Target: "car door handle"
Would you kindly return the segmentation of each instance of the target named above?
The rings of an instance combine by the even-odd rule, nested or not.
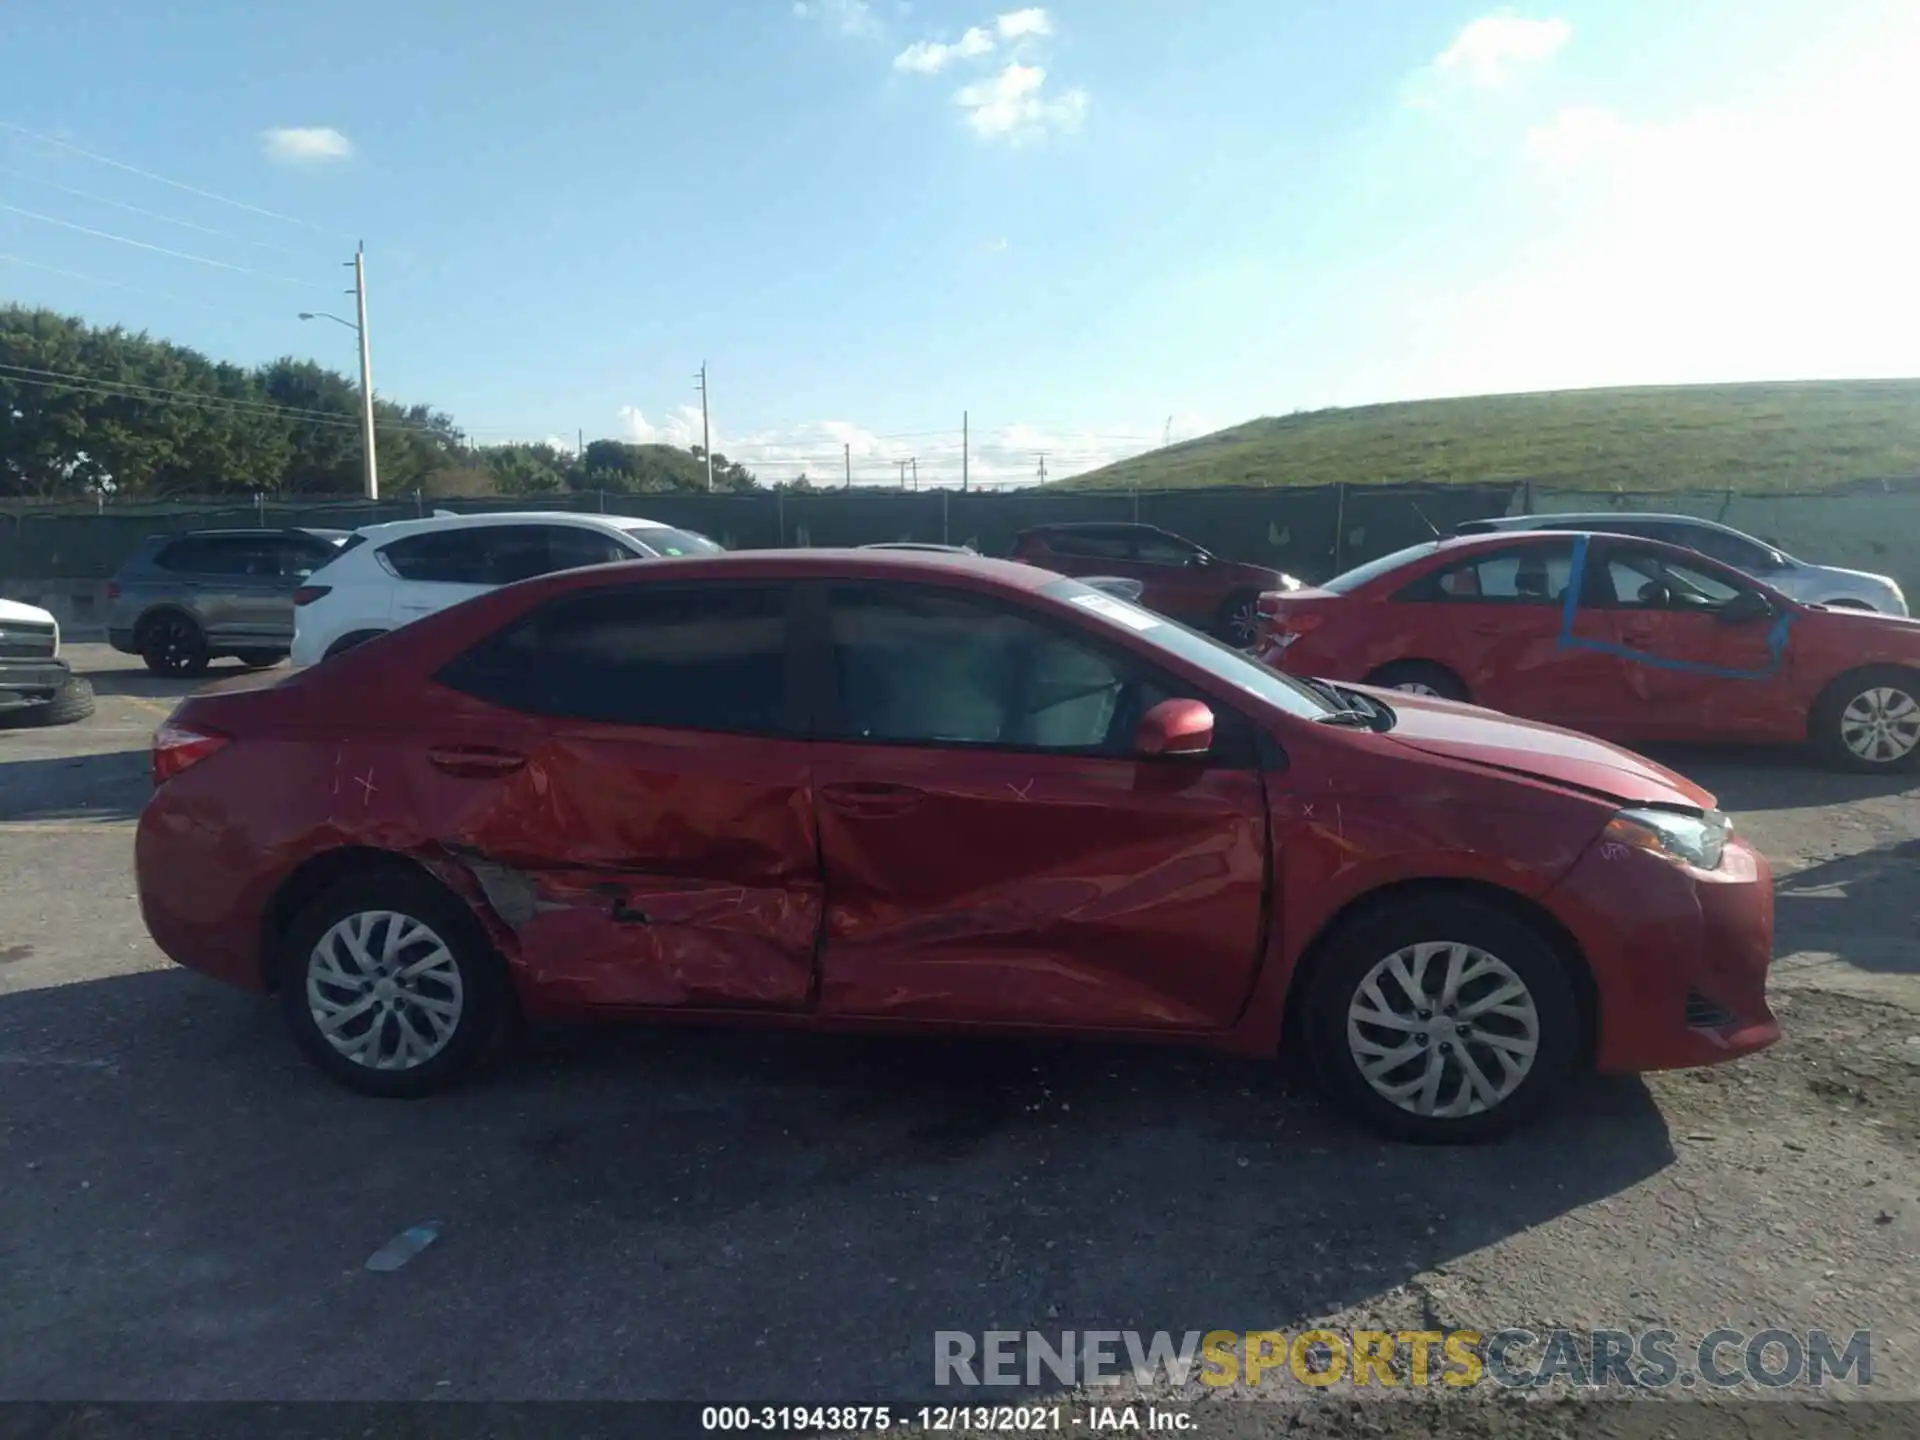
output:
[[[446,746],[431,748],[428,752],[429,761],[436,768],[455,777],[481,779],[502,777],[519,770],[526,764],[526,756],[514,752],[485,746]]]
[[[835,808],[851,815],[873,817],[901,814],[915,807],[927,798],[925,791],[912,786],[883,782],[846,782],[823,786],[821,796]]]

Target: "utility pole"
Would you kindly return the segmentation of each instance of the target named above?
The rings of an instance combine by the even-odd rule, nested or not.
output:
[[[1174,417],[1170,415],[1163,430],[1163,448],[1170,445],[1171,429]]]
[[[899,469],[899,487],[903,492],[906,488],[906,472],[908,461],[903,459],[895,462]]]
[[[1047,479],[1046,462],[1046,452],[1038,452],[1038,483],[1044,485]]]
[[[366,497],[374,502],[379,499],[374,399],[367,320],[364,249],[362,240],[351,263],[354,272],[361,387],[363,441],[365,452],[364,472]]]
[[[970,432],[968,412],[963,410],[963,451],[962,488],[964,494],[969,487]]]
[[[851,471],[850,442],[843,442],[843,456],[845,471],[845,488],[851,489]]]
[[[577,429],[577,449],[576,454],[580,457],[584,457],[584,429],[581,427]]]
[[[911,468],[912,482],[912,487],[916,492],[918,487],[917,464],[917,457],[913,457],[908,461]]]
[[[711,449],[708,398],[707,367],[704,360],[697,375],[697,385],[702,402],[703,438],[703,453],[706,471],[706,488],[709,493],[713,490],[713,466]]]

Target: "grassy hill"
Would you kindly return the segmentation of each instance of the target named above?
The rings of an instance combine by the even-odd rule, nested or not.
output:
[[[1264,418],[1126,460],[1061,482],[1069,489],[1161,488],[1528,479],[1559,488],[1652,491],[1729,488],[1748,493],[1833,490],[1861,481],[1920,477],[1920,379],[1584,390],[1397,403]]]

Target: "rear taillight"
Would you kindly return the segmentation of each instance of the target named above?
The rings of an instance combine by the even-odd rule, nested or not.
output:
[[[330,593],[332,587],[323,585],[304,585],[295,590],[293,600],[296,607],[311,604],[323,598]]]
[[[209,729],[198,729],[169,720],[156,729],[152,743],[152,781],[156,788],[202,760],[206,759],[231,743],[231,737]]]
[[[110,602],[118,600],[121,595],[121,588],[117,581],[109,581],[105,588],[105,597]]]

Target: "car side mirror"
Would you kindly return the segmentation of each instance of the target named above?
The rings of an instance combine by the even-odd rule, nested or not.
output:
[[[1759,592],[1747,590],[1741,592],[1719,608],[1718,617],[1721,622],[1727,624],[1751,623],[1771,617],[1774,612],[1774,607],[1767,597]]]
[[[1198,701],[1186,699],[1170,699],[1155,706],[1142,717],[1135,736],[1135,750],[1140,756],[1154,757],[1199,755],[1210,751],[1213,742],[1215,718],[1209,707]]]

